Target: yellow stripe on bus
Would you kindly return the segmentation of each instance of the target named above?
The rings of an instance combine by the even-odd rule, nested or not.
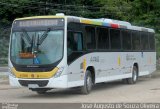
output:
[[[48,72],[20,72],[15,70],[17,69],[13,68],[12,69],[12,73],[18,78],[32,79],[43,79],[50,78],[54,76],[58,70],[57,66],[56,69],[55,67],[52,71]]]
[[[82,18],[80,22],[83,23],[88,24],[92,24],[91,20],[84,20]]]
[[[83,70],[85,73],[86,67],[86,59],[84,57],[83,64]]]
[[[88,20],[84,19],[86,20],[82,19],[81,18],[80,22],[86,24],[101,25],[102,25],[102,22],[94,21]]]
[[[118,60],[118,64],[120,67],[121,63],[121,60],[119,55]]]

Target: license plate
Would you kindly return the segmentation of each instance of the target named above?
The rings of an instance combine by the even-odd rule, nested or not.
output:
[[[36,84],[28,84],[28,87],[31,88],[37,88],[40,87]]]

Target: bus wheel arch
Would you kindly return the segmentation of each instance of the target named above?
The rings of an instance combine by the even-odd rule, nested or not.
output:
[[[139,70],[138,63],[134,63],[132,69],[132,77],[124,79],[123,80],[124,83],[131,84],[135,84],[137,82],[139,74]]]
[[[91,92],[93,84],[95,83],[95,75],[94,68],[92,67],[87,67],[86,71],[85,72],[84,80],[84,84],[81,88],[81,92],[84,94],[89,94]]]
[[[94,85],[95,83],[95,70],[93,66],[88,66],[87,69],[88,70],[91,72],[92,82]]]

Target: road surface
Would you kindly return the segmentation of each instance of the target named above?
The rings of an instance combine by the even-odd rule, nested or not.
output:
[[[123,83],[120,81],[98,84],[94,87],[92,92],[88,95],[82,95],[77,89],[57,90],[52,90],[47,93],[48,94],[43,95],[39,95],[36,93],[31,91],[26,88],[14,88],[9,86],[7,81],[3,82],[0,82],[0,102],[5,102],[24,103],[90,103],[88,102],[94,103],[98,102],[99,103],[103,103],[128,102],[142,102],[149,103],[153,102],[160,103],[160,72],[158,71],[151,76],[140,78],[137,84],[132,85],[128,85]]]

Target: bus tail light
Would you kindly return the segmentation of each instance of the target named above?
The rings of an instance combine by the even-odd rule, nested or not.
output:
[[[64,67],[60,67],[57,72],[54,76],[56,78],[60,76],[64,69]]]

